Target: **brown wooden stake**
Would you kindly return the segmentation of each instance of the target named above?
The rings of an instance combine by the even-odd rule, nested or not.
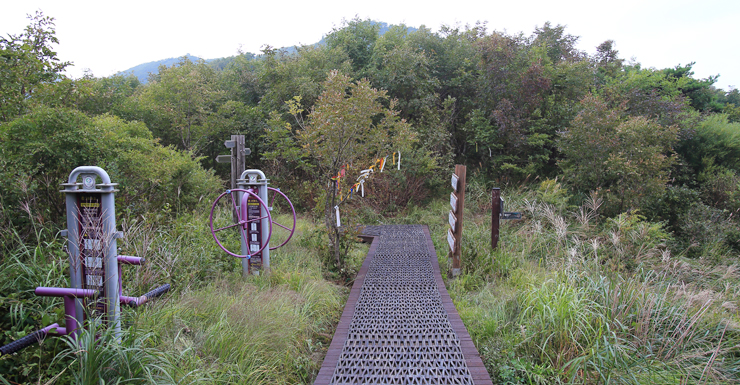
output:
[[[455,215],[457,220],[454,232],[455,243],[452,255],[452,272],[453,276],[459,275],[461,270],[461,244],[463,227],[466,181],[466,165],[455,165],[455,173],[458,177],[458,185],[456,194],[457,198],[457,209]]]
[[[492,211],[491,234],[491,247],[495,250],[497,246],[499,239],[499,227],[500,223],[501,207],[500,188],[493,188],[492,193]]]

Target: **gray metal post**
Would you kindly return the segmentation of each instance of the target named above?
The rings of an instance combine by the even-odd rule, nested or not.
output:
[[[67,231],[70,260],[70,277],[72,288],[82,289],[86,286],[97,285],[103,287],[107,323],[111,324],[117,337],[121,335],[118,269],[117,252],[117,238],[114,195],[116,183],[111,183],[110,177],[102,168],[91,166],[82,166],[73,170],[64,186],[68,227]],[[100,282],[95,282],[94,275],[90,282],[83,282],[85,263],[94,263],[103,262],[103,275]],[[93,257],[88,261],[83,263],[82,256],[82,249],[91,250],[103,250],[102,261],[98,261]],[[82,302],[78,299],[75,304],[77,323],[81,326],[85,314],[82,308]],[[95,223],[80,223],[80,218],[88,214],[84,212],[88,205],[95,212],[85,220],[95,220]],[[94,238],[91,234],[80,233],[80,229],[90,231],[84,227],[92,225],[96,226]],[[82,183],[76,183],[79,176],[83,179]],[[95,183],[98,177],[102,180],[101,184]],[[83,197],[90,199],[88,203],[83,202]],[[93,271],[98,266],[90,266]]]
[[[267,205],[268,201],[268,187],[269,182],[262,170],[250,169],[243,172],[237,182],[238,188],[243,189],[258,186],[258,195]],[[261,237],[262,245],[267,244],[261,252],[262,260],[262,267],[265,272],[269,272],[270,265],[269,246],[269,238],[270,224],[266,219],[261,221]],[[250,254],[249,247],[242,237],[241,246],[241,251],[242,255]],[[249,260],[242,258],[243,273],[246,275],[249,271]],[[264,217],[268,215],[264,207],[260,207],[260,216]],[[241,192],[237,197],[237,202],[241,202]]]

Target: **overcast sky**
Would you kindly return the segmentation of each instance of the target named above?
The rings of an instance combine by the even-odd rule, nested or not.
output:
[[[488,21],[488,29],[528,35],[548,21],[567,26],[566,32],[580,37],[579,48],[593,54],[598,43],[613,39],[622,59],[634,59],[645,67],[664,68],[694,62],[695,78],[701,78],[721,74],[717,86],[726,90],[732,86],[740,87],[740,0],[638,0],[607,1],[589,0],[530,0],[518,1],[476,0],[432,1],[378,0],[362,2],[316,0],[250,1],[241,2],[214,0],[199,2],[174,1],[30,0],[3,0],[0,15],[0,35],[19,34],[28,23],[26,15],[39,10],[56,19],[59,58],[75,63],[68,75],[79,78],[87,68],[96,76],[103,77],[143,63],[190,54],[206,59],[233,56],[240,50],[258,53],[263,45],[278,47],[315,43],[345,19],[360,18],[418,27],[422,24],[436,32],[441,25],[472,25],[477,21]]]

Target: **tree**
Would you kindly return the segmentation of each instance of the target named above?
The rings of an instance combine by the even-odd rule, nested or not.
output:
[[[597,46],[597,54],[592,59],[596,66],[596,80],[598,84],[604,84],[607,78],[615,78],[621,70],[624,60],[618,57],[618,50],[614,49],[615,43],[613,40],[608,40]]]
[[[640,116],[634,117],[626,115],[624,111],[619,109],[610,109],[604,101],[593,95],[587,95],[581,102],[581,111],[570,126],[562,135],[559,141],[559,149],[565,157],[559,163],[565,180],[578,192],[600,191],[604,193],[608,208],[613,209],[615,214],[640,207],[648,199],[660,195],[665,188],[670,169],[675,160],[671,150],[677,141],[678,128],[674,126],[665,127],[645,117]]]
[[[336,28],[325,37],[326,42],[328,47],[332,49],[343,49],[352,61],[352,68],[355,73],[363,75],[366,68],[369,65],[375,44],[380,34],[381,24],[370,20],[362,20],[356,18],[350,21],[345,20],[342,28]]]
[[[475,44],[478,56],[477,109],[471,112],[466,130],[468,134],[467,141],[475,151],[469,151],[467,159],[474,159],[487,165],[489,170],[499,174],[514,174],[522,177],[538,171],[542,167],[549,155],[548,134],[543,132],[544,126],[535,122],[542,119],[542,111],[546,97],[552,88],[552,82],[546,70],[552,66],[545,49],[540,46],[528,47],[524,38],[520,36],[510,36],[497,32],[480,39]],[[486,114],[487,123],[481,120],[482,113]]]
[[[693,78],[694,72],[691,70],[695,62],[691,62],[685,66],[678,65],[674,68],[668,68],[661,70],[668,80],[675,82],[682,93],[689,98],[692,107],[699,111],[706,112],[720,112],[722,107],[717,100],[717,93],[712,85],[717,82],[719,75],[711,76],[706,79],[702,79],[698,80]]]
[[[324,191],[323,209],[325,226],[328,232],[334,263],[339,270],[343,267],[346,250],[342,248],[340,233],[335,216],[335,207],[342,206],[350,200],[340,198],[337,183],[332,183],[332,179],[351,166],[356,168],[373,164],[375,159],[398,151],[407,152],[416,139],[409,124],[398,117],[395,100],[388,101],[388,107],[384,107],[386,91],[374,89],[366,79],[354,82],[346,75],[333,70],[322,85],[323,91],[304,121],[299,97],[290,101],[288,105],[300,128],[294,132],[288,123],[272,128],[273,133],[268,133],[268,139],[275,145],[274,150],[265,156],[269,159],[282,158],[295,161],[312,170],[314,188]]]
[[[53,82],[62,77],[61,72],[72,63],[60,61],[52,47],[53,44],[59,44],[56,37],[54,19],[43,15],[39,10],[34,16],[27,15],[31,22],[22,34],[0,37],[0,121],[8,121],[26,112],[26,102],[32,95],[36,87],[40,84]]]
[[[113,180],[121,185],[117,200],[125,212],[140,214],[159,210],[167,203],[173,208],[192,209],[205,197],[219,189],[220,183],[213,173],[204,169],[189,154],[161,145],[142,122],[127,122],[109,115],[90,117],[77,110],[42,106],[21,117],[0,126],[0,205],[10,212],[19,213],[11,218],[18,229],[29,229],[28,215],[20,215],[24,209],[40,223],[61,223],[64,213],[64,195],[59,193],[59,183],[66,180],[70,172],[80,165],[95,165],[106,169]]]
[[[373,50],[372,59],[367,71],[374,85],[387,91],[391,97],[399,100],[399,108],[403,117],[409,120],[420,117],[421,111],[424,107],[434,106],[437,99],[435,91],[439,84],[438,80],[433,76],[431,67],[432,63],[429,56],[425,51],[413,46],[408,40],[406,26],[392,26],[389,31],[377,40]]]
[[[584,54],[575,47],[579,37],[565,33],[565,26],[559,25],[552,27],[548,20],[541,28],[536,26],[534,34],[531,39],[532,45],[542,47],[546,50],[546,54],[554,64],[563,61],[577,61],[584,57]]]
[[[283,52],[272,49],[265,49],[263,59],[257,72],[259,82],[265,90],[264,94],[258,103],[266,115],[274,111],[284,112],[285,101],[297,96],[301,97],[302,103],[306,106],[312,106],[322,91],[321,85],[326,79],[328,73],[332,70],[338,70],[343,73],[351,73],[351,62],[345,52],[338,48],[330,48],[324,45],[316,47],[309,46],[299,47],[295,55],[288,55]]]
[[[204,125],[207,117],[215,111],[224,94],[217,84],[217,73],[204,62],[194,63],[184,56],[179,63],[171,67],[161,66],[158,74],[151,75],[149,83],[139,94],[135,95],[139,104],[139,120],[145,121],[156,137],[161,138],[164,145],[174,145],[181,149],[189,150],[199,155],[204,142]]]

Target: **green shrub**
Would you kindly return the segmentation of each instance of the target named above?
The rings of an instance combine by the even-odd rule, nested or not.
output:
[[[101,116],[92,118],[73,110],[40,107],[22,117],[0,126],[0,208],[5,218],[24,238],[29,235],[32,219],[42,225],[56,222],[61,228],[65,209],[64,194],[59,192],[61,183],[66,183],[70,173],[78,166],[99,166],[106,169],[114,183],[118,183],[121,191],[117,194],[118,214],[143,215],[169,207],[177,212],[190,210],[220,189],[222,182],[209,171],[204,170],[190,154],[160,146],[143,123],[127,122],[113,116]]]
[[[712,159],[715,164],[740,172],[740,123],[730,123],[726,114],[713,114],[708,116],[696,126],[695,135],[679,143],[677,150],[697,172],[702,172],[706,166],[705,159]]]

